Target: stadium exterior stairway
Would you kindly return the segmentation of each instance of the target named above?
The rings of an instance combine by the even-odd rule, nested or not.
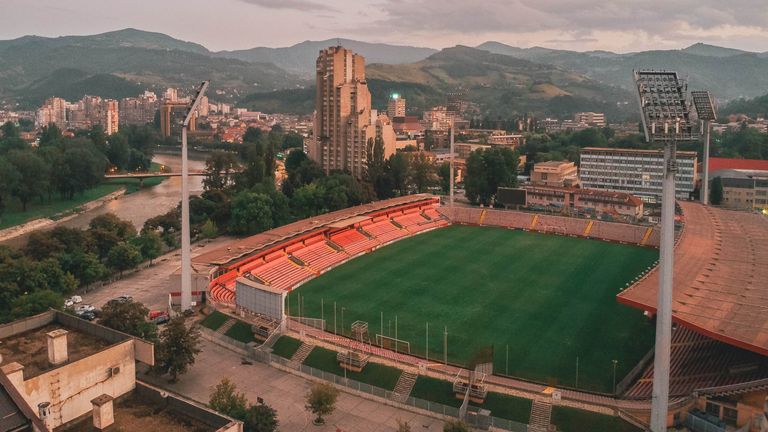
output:
[[[299,364],[302,364],[306,359],[314,348],[315,346],[313,345],[302,342],[302,343],[295,353],[293,355],[290,360]]]
[[[416,383],[417,375],[407,371],[403,371],[398,380],[393,391],[391,398],[394,401],[402,403],[406,403],[415,384]]]
[[[548,432],[550,428],[551,422],[552,405],[551,401],[543,398],[536,398],[532,404],[528,432]]]

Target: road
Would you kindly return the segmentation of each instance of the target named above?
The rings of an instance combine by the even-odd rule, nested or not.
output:
[[[180,249],[161,256],[155,260],[153,265],[131,273],[126,273],[123,278],[92,291],[82,294],[83,301],[100,308],[110,299],[126,294],[133,296],[134,300],[142,303],[151,310],[164,309],[167,305],[168,301],[169,281],[170,275],[180,267]],[[192,245],[192,253],[193,257],[232,241],[231,237],[221,237],[211,241],[200,242]]]

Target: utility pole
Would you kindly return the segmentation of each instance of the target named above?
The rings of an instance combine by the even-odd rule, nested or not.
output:
[[[191,309],[192,285],[191,262],[191,244],[189,200],[189,188],[188,181],[189,177],[187,136],[188,128],[200,103],[201,99],[208,87],[210,81],[203,81],[200,86],[188,110],[182,125],[182,195],[181,205],[182,209],[181,216],[182,221],[181,282],[181,312]]]
[[[455,165],[454,148],[454,127],[452,122],[450,129],[450,171],[449,194],[449,202],[451,210],[453,210],[454,204],[454,193],[455,185],[454,187],[455,177],[455,171],[454,163]]]

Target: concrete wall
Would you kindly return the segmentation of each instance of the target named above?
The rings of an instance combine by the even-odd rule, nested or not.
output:
[[[39,403],[51,402],[50,425],[54,428],[86,414],[92,410],[91,400],[103,394],[107,394],[115,398],[132,390],[135,385],[135,371],[134,340],[126,340],[85,358],[48,371],[42,374],[24,381],[22,387],[18,389],[29,405],[36,409]],[[112,375],[108,369],[118,367],[119,373]]]
[[[159,408],[165,408],[177,414],[183,415],[205,424],[213,428],[217,428],[216,432],[242,432],[244,427],[242,423],[218,413],[203,405],[145,383],[138,381],[136,384],[136,393],[142,397],[145,401]]]

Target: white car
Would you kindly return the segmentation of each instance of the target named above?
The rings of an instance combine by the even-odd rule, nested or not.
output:
[[[81,296],[77,295],[73,295],[75,296],[70,297],[70,300],[75,304],[81,303],[83,301]]]

